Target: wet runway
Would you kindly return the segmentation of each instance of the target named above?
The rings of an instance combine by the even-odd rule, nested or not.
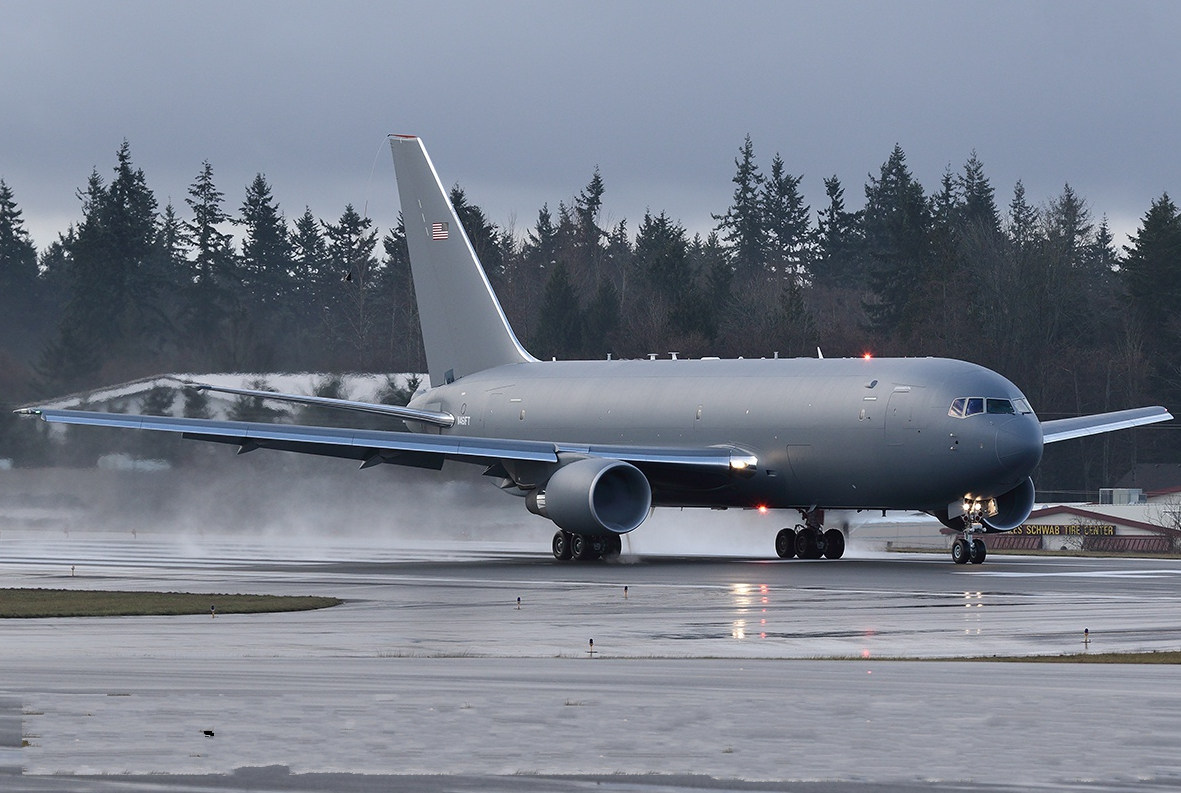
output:
[[[0,585],[333,595],[347,599],[343,607],[301,614],[15,621],[0,623],[0,770],[2,790],[133,790],[137,779],[86,775],[145,775],[142,789],[456,789],[694,789],[711,776],[727,789],[862,790],[893,784],[902,789],[1022,789],[1030,785],[1111,790],[1181,784],[1181,692],[1175,667],[888,661],[887,657],[936,658],[1181,648],[1181,561],[994,557],[981,567],[958,567],[937,555],[855,555],[837,563],[714,558],[626,558],[619,564],[559,565],[529,546],[446,543],[396,548],[362,539],[325,546],[214,535],[178,540],[110,535],[46,535],[28,531],[0,536]],[[24,747],[12,746],[17,722]]]

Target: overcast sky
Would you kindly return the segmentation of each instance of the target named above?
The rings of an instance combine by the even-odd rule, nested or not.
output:
[[[1132,232],[1154,196],[1181,192],[1180,124],[1181,2],[1012,2],[578,2],[71,2],[0,0],[0,175],[13,190],[35,241],[42,248],[81,215],[76,193],[94,167],[109,178],[124,137],[162,207],[170,198],[182,212],[188,187],[207,158],[233,212],[256,171],[265,173],[285,214],[292,219],[308,204],[318,217],[335,220],[349,202],[386,228],[396,219],[397,203],[386,133],[421,135],[445,184],[459,183],[498,225],[530,228],[541,205],[569,201],[600,167],[609,222],[626,218],[633,233],[646,208],[666,211],[694,231],[707,229],[729,203],[735,155],[747,132],[764,169],[778,150],[816,210],[824,203],[823,177],[840,176],[850,205],[860,208],[867,174],[876,173],[897,141],[929,193],[947,166],[958,170],[974,148],[1004,207],[1021,178],[1033,203],[1044,203],[1068,182],[1121,233]]]

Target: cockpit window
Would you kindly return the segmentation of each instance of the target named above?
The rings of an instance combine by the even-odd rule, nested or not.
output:
[[[998,415],[1031,414],[1032,410],[1024,399],[1020,399],[1011,401],[1006,399],[973,397],[961,397],[953,400],[948,412],[949,417],[964,418],[985,413]]]
[[[992,414],[1015,414],[1015,410],[1012,403],[1006,399],[999,399],[989,398],[987,401],[987,413]]]

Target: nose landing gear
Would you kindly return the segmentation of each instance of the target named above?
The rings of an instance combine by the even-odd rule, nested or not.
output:
[[[952,561],[956,564],[982,564],[985,560],[987,553],[987,548],[982,538],[973,535],[984,530],[981,519],[985,507],[979,499],[972,501],[965,499],[965,511],[962,519],[964,526],[963,536],[954,541],[951,550]]]

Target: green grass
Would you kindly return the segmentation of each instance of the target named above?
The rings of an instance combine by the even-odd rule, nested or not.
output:
[[[0,589],[0,618],[98,617],[107,616],[165,616],[210,614],[211,606],[216,606],[216,614],[266,613],[311,610],[340,605],[343,601],[334,597],[233,594],[200,594],[173,592],[95,591],[50,589]]]

